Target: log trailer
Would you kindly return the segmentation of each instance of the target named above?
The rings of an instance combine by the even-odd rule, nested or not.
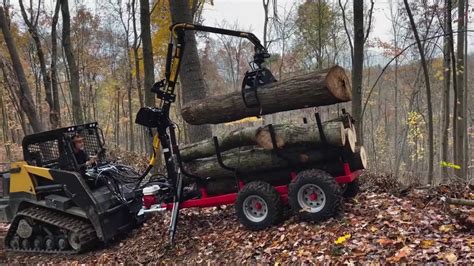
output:
[[[343,164],[342,175],[334,177],[322,170],[300,165],[296,162],[289,162],[290,167],[278,172],[287,176],[277,184],[273,182],[269,171],[267,180],[251,180],[252,174],[242,173],[223,163],[218,139],[214,137],[215,153],[221,167],[229,171],[229,177],[234,178],[237,191],[212,196],[205,187],[210,177],[189,174],[183,164],[175,131],[177,127],[170,118],[170,107],[176,99],[175,88],[185,45],[185,31],[194,30],[239,37],[248,39],[255,47],[251,70],[246,73],[242,86],[242,96],[247,108],[259,108],[258,90],[262,85],[276,81],[271,72],[262,65],[269,55],[266,49],[252,33],[236,31],[178,22],[170,27],[171,33],[166,64],[165,79],[154,84],[152,90],[161,101],[158,107],[143,107],[138,111],[135,122],[147,128],[153,138],[153,152],[147,168],[141,175],[129,167],[106,160],[104,149],[105,143],[102,132],[96,123],[73,126],[25,136],[22,144],[24,160],[11,164],[11,169],[2,173],[3,196],[0,200],[0,221],[11,223],[5,238],[5,248],[11,251],[55,253],[74,253],[86,251],[102,242],[106,243],[140,225],[151,212],[172,211],[169,227],[170,244],[174,243],[180,208],[209,207],[235,203],[237,216],[242,224],[252,230],[262,229],[281,221],[283,205],[289,205],[295,214],[304,220],[319,221],[334,216],[342,204],[343,195],[354,196],[357,192],[357,181],[360,171],[353,171],[347,162]],[[91,155],[96,155],[99,159],[96,165],[85,170],[80,167],[73,154],[71,143],[72,136],[78,133],[85,135],[85,149]],[[163,152],[167,176],[149,174]],[[271,125],[269,125],[275,155],[285,158],[277,146]],[[197,185],[197,189],[184,186],[183,177],[190,179]],[[318,131],[321,139],[325,138],[320,119],[316,113]],[[341,116],[347,125],[351,127],[352,119],[348,113]]]

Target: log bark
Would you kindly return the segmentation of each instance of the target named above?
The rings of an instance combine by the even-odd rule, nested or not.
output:
[[[269,126],[261,126],[238,129],[218,137],[220,151],[223,152],[235,148],[247,146],[258,146],[266,150],[271,150],[273,147]],[[290,147],[298,145],[305,145],[309,148],[312,147],[317,148],[323,144],[320,137],[317,127],[313,124],[298,126],[290,124],[278,124],[273,125],[277,147],[282,148]],[[195,159],[213,156],[216,154],[213,139],[207,139],[203,141],[186,145],[181,150],[181,154],[183,161],[187,162]],[[346,144],[347,133],[344,128],[342,122],[337,121],[323,124],[323,129],[329,146],[342,147]],[[355,142],[351,145],[355,146]]]
[[[257,148],[242,151],[238,149],[234,149],[222,154],[223,163],[227,166],[236,168],[237,172],[244,176],[253,175],[259,172],[267,172],[270,170],[290,168],[293,166],[304,166],[325,161],[333,161],[338,160],[343,153],[341,148],[319,150],[299,147],[300,148],[285,149],[283,153],[284,158],[278,157],[274,151]],[[235,176],[235,172],[222,168],[219,164],[217,158],[214,156],[206,158],[193,160],[184,164],[187,171],[194,175],[206,178],[209,177],[217,179]]]
[[[258,88],[258,97],[262,108],[247,108],[244,102],[240,91],[229,94],[210,97],[204,99],[191,101],[184,105],[181,111],[184,120],[189,123],[194,125],[207,124],[216,124],[226,122],[234,121],[242,118],[279,112],[304,108],[328,105],[343,102],[351,101],[351,90],[350,83],[345,73],[344,69],[338,66],[334,66],[330,68],[320,71],[302,75],[289,79],[268,84]]]
[[[449,204],[460,205],[469,206],[474,207],[474,200],[465,199],[453,198],[447,198],[447,200],[446,200]]]

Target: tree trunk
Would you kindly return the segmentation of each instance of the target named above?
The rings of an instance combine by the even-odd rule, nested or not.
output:
[[[218,138],[219,144],[219,148],[221,152],[240,147],[249,146],[258,146],[266,150],[272,150],[273,146],[270,133],[268,126],[258,126],[254,127],[243,128],[232,131]],[[290,124],[273,125],[277,148],[285,148],[297,145],[305,145],[309,147],[319,147],[323,145],[316,125],[312,124],[307,124],[302,126],[298,126]],[[189,144],[181,147],[181,154],[182,158],[185,162],[204,157],[214,156],[216,153],[213,139],[207,139],[200,142]],[[341,122],[325,123],[323,129],[329,146],[342,147],[346,144],[346,138],[344,128]]]
[[[70,34],[71,36],[70,21],[70,15],[69,11],[68,0],[61,0],[61,11],[63,19],[62,39],[62,43],[63,47],[65,53],[70,75],[70,89],[72,100],[72,108],[74,123],[79,124],[83,124],[84,122],[83,112],[81,102],[80,88],[79,79],[79,71],[74,57],[72,44]]]
[[[422,66],[425,79],[426,92],[428,112],[428,133],[429,151],[428,174],[428,181],[431,185],[433,182],[433,164],[434,156],[433,123],[433,115],[432,108],[431,91],[430,82],[428,68],[423,47],[420,39],[418,33],[411,11],[410,7],[407,0],[404,0],[404,2],[407,13],[417,44],[420,55],[421,61]]]
[[[364,0],[354,0],[353,3],[354,35],[354,52],[352,66],[352,85],[354,89],[352,91],[352,114],[355,120],[357,133],[358,144],[363,145],[363,129],[362,106],[362,81],[363,77],[364,45],[364,16],[363,12],[364,6]]]
[[[24,135],[28,134],[28,129],[27,129],[24,117],[24,113],[21,109],[20,102],[18,94],[14,88],[13,87],[5,65],[3,59],[4,61],[4,59],[0,57],[0,68],[2,72],[4,79],[4,83],[5,87],[9,93],[8,94],[9,97],[12,104],[14,108],[14,114],[10,113],[10,117],[16,117],[17,117],[23,131]],[[12,130],[12,139],[14,135],[13,132],[13,128]],[[14,143],[18,143],[20,142],[16,142]],[[14,120],[13,118],[11,119]]]
[[[201,100],[206,98],[206,87],[204,82],[198,55],[196,39],[193,31],[187,31],[185,34],[185,44],[184,53],[181,64],[181,74],[180,76],[183,104],[186,105],[192,101],[197,100]],[[172,20],[173,23],[181,22],[188,23],[193,23],[193,15],[188,0],[169,0]],[[199,141],[209,137],[213,134],[210,125],[195,126],[193,125],[187,125],[186,127],[190,143]]]
[[[40,132],[44,130],[43,125],[39,122],[38,115],[36,111],[31,90],[28,83],[24,70],[21,64],[21,60],[16,49],[16,45],[12,35],[9,28],[9,23],[6,16],[3,6],[0,6],[0,26],[2,30],[3,34],[12,62],[14,70],[16,74],[19,86],[19,91],[15,91],[19,99],[21,108],[26,114],[34,132]]]
[[[450,107],[449,101],[450,103],[451,66],[450,39],[447,35],[443,39],[444,62],[443,66],[444,70],[443,72],[444,76],[443,101],[442,120],[443,118],[442,137],[442,149],[441,160],[445,162],[449,162],[449,143]],[[443,183],[448,182],[448,168],[442,166],[442,179]],[[452,11],[447,9],[447,1],[445,0],[445,12],[444,20],[445,30],[447,31],[448,18],[447,13]]]
[[[196,100],[185,104],[181,111],[184,120],[191,124],[199,124],[210,123],[214,124],[232,121],[247,117],[298,109],[332,104],[351,100],[351,87],[343,69],[338,66],[320,71],[298,76],[290,79],[272,83],[263,86],[258,89],[258,96],[261,104],[261,108],[247,108],[244,102],[240,91],[229,94],[209,97],[202,100]]]
[[[52,21],[51,40],[51,64],[50,68],[51,80],[51,88],[53,96],[53,112],[57,121],[57,127],[61,127],[61,114],[59,96],[57,68],[57,25],[59,17],[59,13],[61,5],[60,0],[57,0],[55,9]],[[53,126],[54,129],[54,125]]]
[[[464,161],[464,137],[466,129],[466,119],[464,109],[464,75],[463,71],[464,63],[464,51],[465,23],[464,25],[465,17],[465,4],[464,0],[458,0],[458,22],[457,45],[457,72],[455,72],[456,86],[456,91],[457,91],[455,100],[456,110],[455,116],[457,121],[454,133],[455,139],[455,147],[454,163],[460,166],[460,169],[455,169],[456,175],[461,178],[465,178],[466,171]]]
[[[268,44],[267,35],[268,30],[269,14],[268,10],[269,6],[269,1],[271,0],[262,0],[264,11],[264,17],[263,36],[263,46],[266,48],[268,48]]]
[[[9,130],[8,123],[8,116],[6,111],[5,104],[3,98],[3,92],[4,91],[0,90],[0,108],[2,120],[2,138],[5,149],[6,155],[6,160],[11,160],[11,152],[10,145],[11,145],[8,134],[8,128]]]
[[[469,93],[468,80],[468,54],[469,56],[468,49],[468,36],[467,32],[469,32],[469,20],[468,22],[469,17],[468,13],[469,11],[469,1],[465,1],[465,14],[464,21],[465,29],[464,27],[465,32],[464,41],[464,58],[465,56],[464,63],[463,71],[464,77],[464,98],[463,96],[464,104],[463,102],[464,108],[464,116],[463,114],[464,120],[464,144],[463,148],[464,154],[464,166],[463,164],[464,171],[464,175],[466,180],[470,180],[470,169],[469,167],[470,163],[469,149],[470,143],[469,139],[470,135],[468,131],[470,127],[468,117],[468,102],[469,96],[468,91]]]
[[[144,67],[144,87],[145,105],[150,106],[154,106],[155,102],[155,98],[151,90],[155,80],[154,75],[153,49],[151,40],[150,17],[149,0],[140,0],[140,13],[141,33]]]
[[[120,89],[117,85],[116,89],[116,93],[115,110],[115,140],[117,148],[120,147],[120,102],[121,96]]]
[[[135,10],[136,0],[132,0],[131,9],[132,7],[132,20],[134,39],[133,45],[134,55],[135,72],[136,78],[136,83],[138,94],[139,99],[140,107],[144,106],[143,94],[142,89],[141,82],[140,65],[138,51],[139,53],[139,40],[140,36],[138,34],[136,23],[136,19]]]

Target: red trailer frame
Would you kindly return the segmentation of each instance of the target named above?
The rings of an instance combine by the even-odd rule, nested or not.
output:
[[[191,199],[184,201],[180,204],[179,209],[199,207],[197,208],[212,207],[224,205],[234,204],[237,198],[238,193],[233,193],[225,194],[214,196],[208,196],[205,187],[200,187],[201,198],[197,199]],[[339,176],[334,178],[338,184],[344,184],[349,183],[353,181],[361,175],[361,170],[351,172],[350,167],[348,163],[344,163],[343,167],[344,171],[344,175]],[[288,185],[283,185],[279,186],[275,186],[275,188],[280,195],[281,198],[284,203],[288,203]],[[171,210],[173,207],[173,203],[163,203],[159,208],[163,210]],[[291,178],[293,181],[296,177],[296,172],[291,172]],[[245,185],[241,180],[239,183],[239,190]]]

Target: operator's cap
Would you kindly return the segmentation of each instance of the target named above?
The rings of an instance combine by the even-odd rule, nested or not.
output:
[[[72,141],[75,142],[83,141],[85,139],[81,134],[77,133],[75,133],[71,138]]]

